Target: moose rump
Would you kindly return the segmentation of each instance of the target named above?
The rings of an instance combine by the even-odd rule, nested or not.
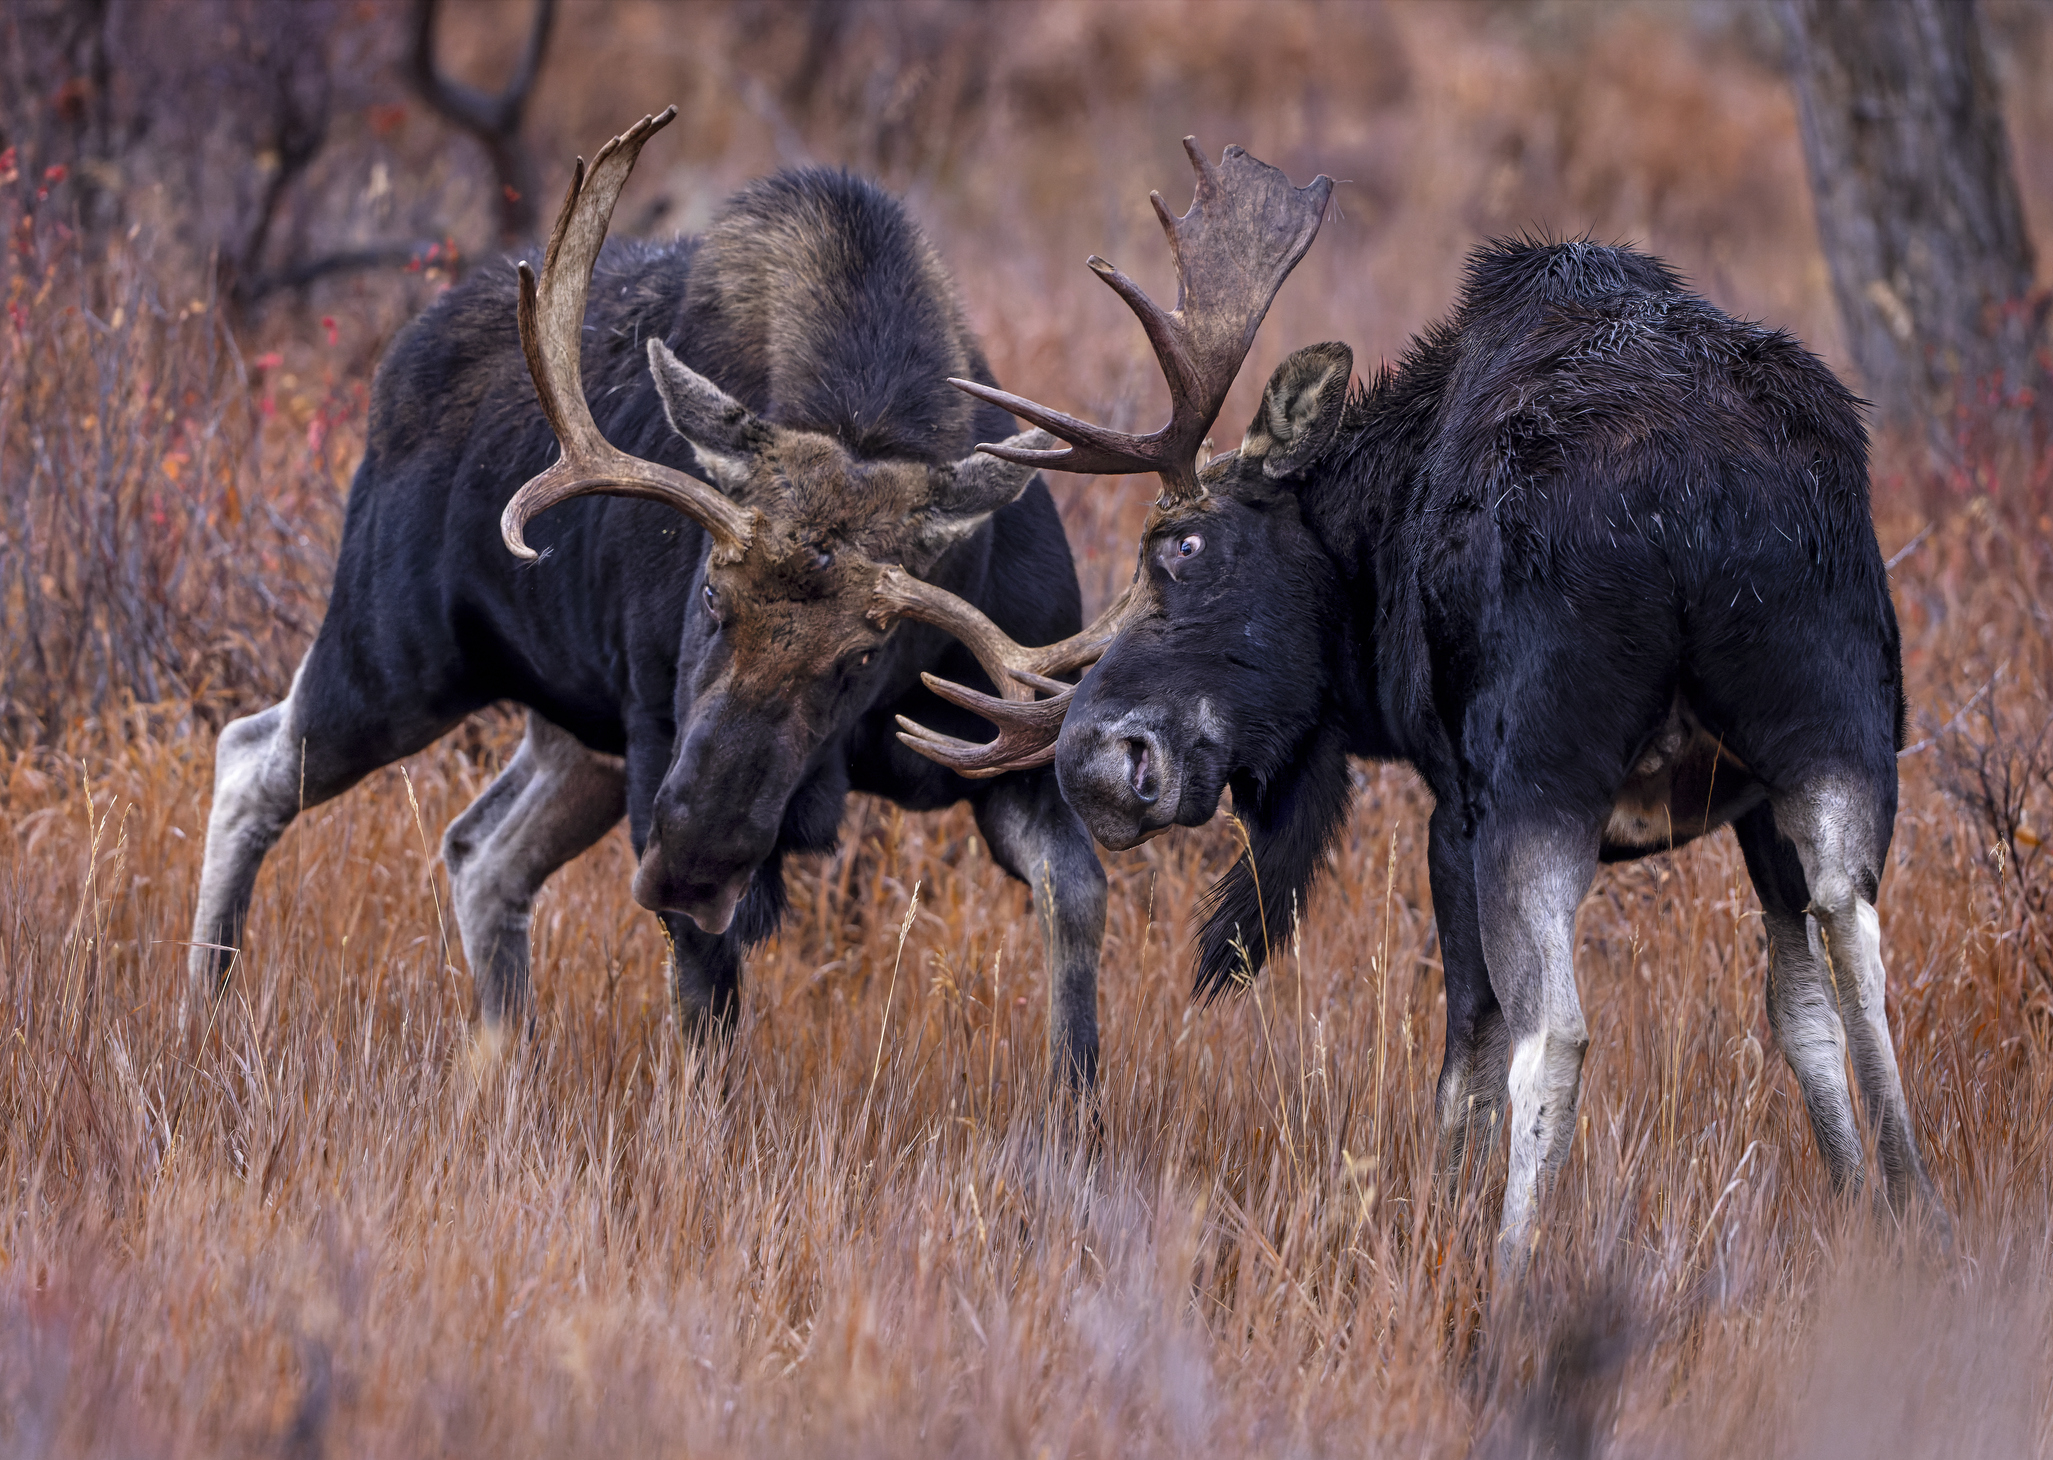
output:
[[[978,435],[1008,435],[1013,422],[947,388],[950,374],[989,375],[944,268],[900,204],[873,186],[838,171],[789,172],[745,188],[701,238],[601,247],[610,213],[641,146],[674,111],[616,137],[573,182],[540,273],[495,267],[445,297],[394,342],[374,387],[368,448],[352,487],[330,610],[286,700],[223,731],[196,924],[193,972],[206,985],[229,971],[262,857],[294,815],[434,740],[471,711],[507,699],[528,708],[528,735],[502,775],[450,828],[444,846],[483,1025],[496,1030],[528,1007],[528,913],[542,881],[626,816],[638,856],[635,897],[662,917],[672,951],[673,992],[688,1029],[722,1029],[734,1019],[742,950],[774,929],[784,905],[783,859],[833,847],[848,792],[874,792],[921,811],[968,799],[997,861],[1032,884],[1054,961],[1050,1034],[1060,1076],[1088,1083],[1096,1060],[1096,972],[1105,882],[1088,839],[1045,770],[970,781],[911,753],[891,733],[895,713],[958,714],[922,687],[921,670],[979,677],[979,659],[935,624],[974,614],[1034,638],[1072,632],[1080,618],[1075,576],[1051,498],[1029,469],[970,452]]]

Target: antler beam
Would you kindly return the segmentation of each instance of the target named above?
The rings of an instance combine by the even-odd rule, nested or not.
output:
[[[1075,686],[1052,677],[1091,665],[1140,608],[1137,585],[1132,585],[1088,627],[1067,639],[1037,648],[1020,647],[974,606],[952,594],[891,567],[880,573],[873,616],[881,622],[904,617],[943,628],[969,647],[1001,694],[995,698],[925,673],[921,678],[935,694],[995,722],[999,738],[982,745],[934,732],[900,715],[900,739],[914,750],[972,779],[1048,764]],[[1037,690],[1051,697],[1034,699]]]
[[[728,561],[740,556],[752,538],[756,516],[711,487],[675,469],[622,452],[607,442],[591,415],[581,382],[581,340],[591,275],[617,201],[644,142],[676,117],[675,106],[643,120],[602,147],[588,171],[580,158],[549,242],[539,282],[525,261],[520,264],[518,318],[522,346],[542,408],[561,446],[560,460],[525,484],[513,497],[502,514],[502,538],[514,556],[531,560],[539,556],[525,543],[524,528],[533,516],[571,498],[594,493],[656,500],[690,516],[709,533],[716,557]]]

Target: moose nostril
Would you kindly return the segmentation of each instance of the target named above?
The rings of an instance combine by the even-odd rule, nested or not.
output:
[[[1154,760],[1149,742],[1140,738],[1127,738],[1125,743],[1127,778],[1137,798],[1143,803],[1152,804],[1157,798],[1159,791]]]

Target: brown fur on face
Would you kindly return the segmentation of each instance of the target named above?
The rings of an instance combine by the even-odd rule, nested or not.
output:
[[[939,557],[927,519],[934,472],[922,462],[860,460],[827,435],[772,427],[768,446],[748,462],[746,478],[728,486],[729,494],[762,515],[751,545],[737,561],[707,566],[712,609],[728,652],[723,674],[730,693],[787,696],[880,648],[890,634],[870,618],[879,567],[897,563],[918,577]]]

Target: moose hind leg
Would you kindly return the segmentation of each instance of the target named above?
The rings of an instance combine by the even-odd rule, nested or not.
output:
[[[1503,1012],[1492,989],[1483,952],[1476,897],[1473,843],[1461,829],[1461,814],[1452,801],[1444,801],[1435,809],[1430,826],[1429,863],[1447,1009],[1446,1048],[1436,1094],[1440,1175],[1450,1188],[1459,1180],[1472,1145],[1478,1169],[1488,1159],[1495,1142],[1507,1095],[1509,1044]]]
[[[1773,808],[1763,803],[1734,825],[1763,909],[1769,952],[1768,1012],[1777,1042],[1798,1082],[1812,1128],[1836,1190],[1858,1187],[1862,1179],[1862,1152],[1847,1079],[1846,1036],[1817,925],[1807,912],[1810,897],[1796,849],[1775,827]]]
[[[508,767],[446,831],[443,846],[460,934],[477,989],[477,1016],[484,1031],[494,1033],[519,1022],[530,994],[530,921],[535,894],[554,871],[598,841],[625,813],[625,772],[620,760],[588,750],[569,733],[531,711],[525,737]]]
[[[1518,1281],[1530,1256],[1537,1205],[1569,1154],[1575,1130],[1580,1076],[1588,1038],[1573,971],[1575,913],[1594,873],[1598,828],[1577,830],[1530,821],[1493,829],[1486,823],[1477,840],[1476,861],[1482,941],[1492,986],[1502,1009],[1511,1048],[1508,1076],[1510,1153],[1498,1252],[1499,1281]]]
[[[1794,845],[1804,871],[1822,955],[1831,976],[1868,1119],[1874,1129],[1891,1208],[1902,1214],[1914,1196],[1921,1197],[1943,1225],[1946,1220],[1917,1148],[1885,1009],[1886,981],[1875,902],[1887,839],[1888,800],[1856,778],[1821,776],[1795,793],[1777,797],[1773,808],[1777,825]]]
[[[1465,1166],[1478,1173],[1492,1157],[1509,1093],[1510,1039],[1503,1012],[1485,989],[1482,996],[1460,1002],[1450,996],[1448,1040],[1436,1093],[1439,1152],[1436,1160],[1443,1180],[1451,1189],[1461,1181]]]
[[[1052,768],[999,780],[976,806],[978,824],[1001,867],[1028,884],[1044,937],[1050,966],[1049,1045],[1053,1078],[1059,1088],[1085,1095],[1095,1088],[1099,1048],[1097,984],[1107,905],[1107,881],[1088,832],[1061,796]]]

